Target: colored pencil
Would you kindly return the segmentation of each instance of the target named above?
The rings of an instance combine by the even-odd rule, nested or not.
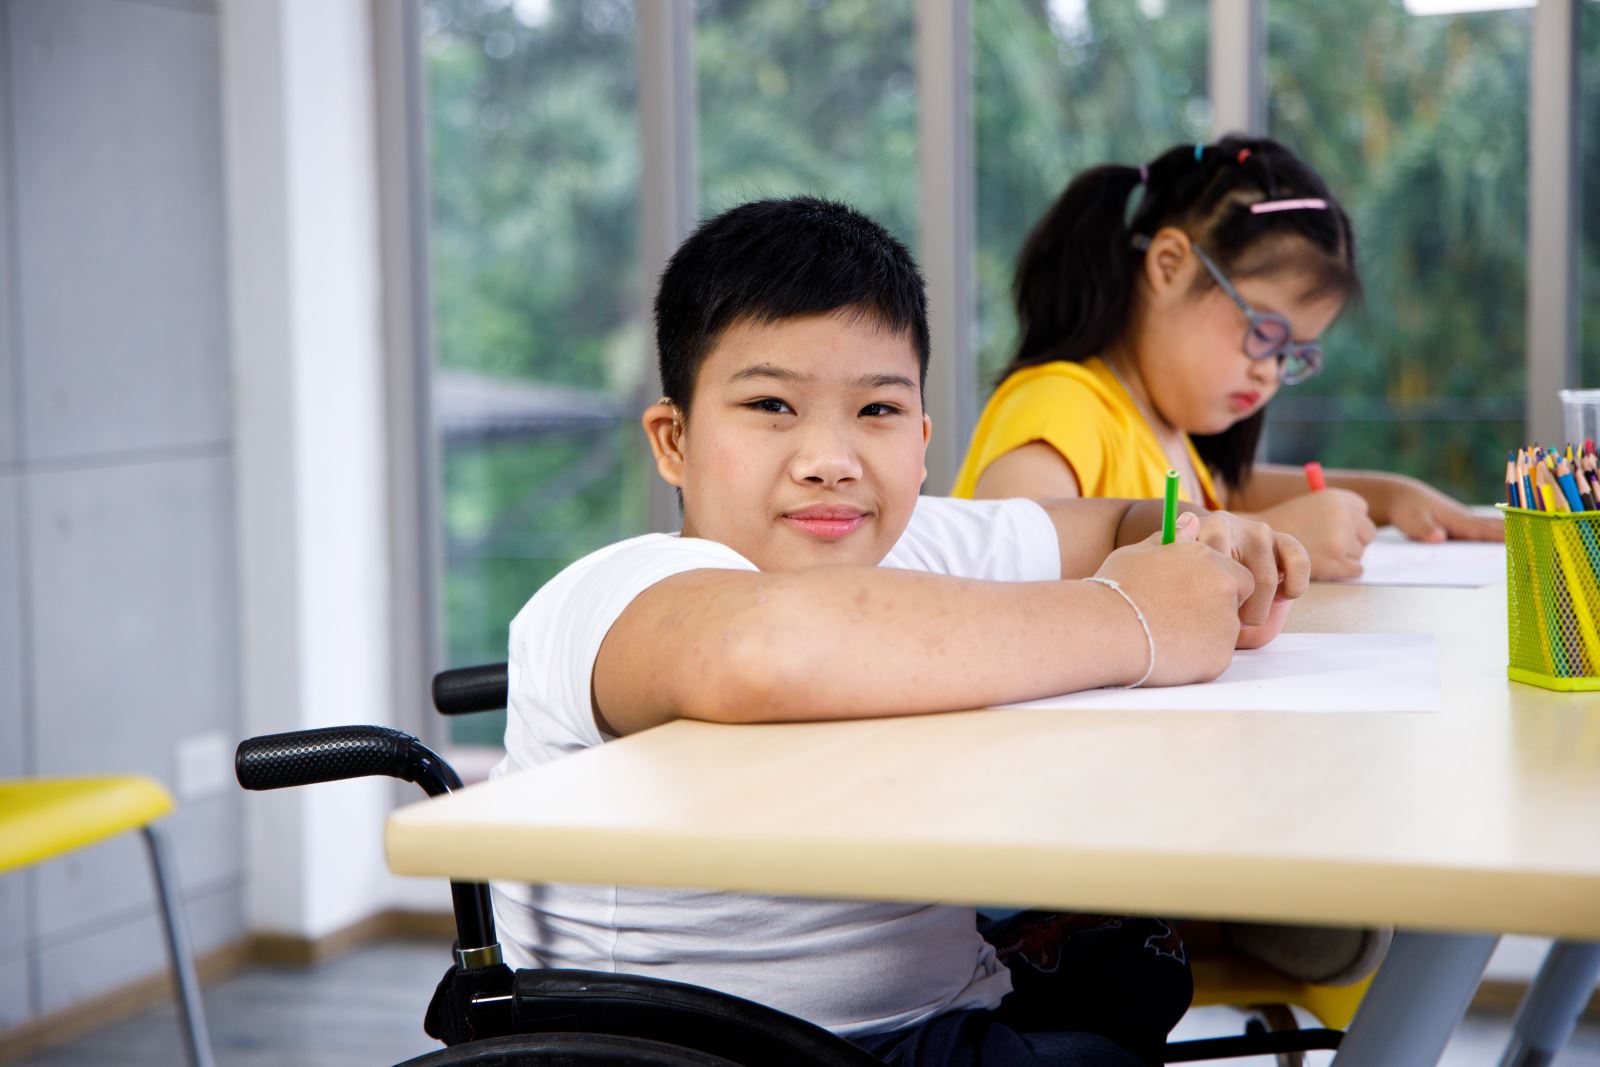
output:
[[[1562,491],[1571,511],[1576,512],[1583,512],[1585,508],[1582,500],[1568,460],[1564,457],[1560,457],[1555,462],[1555,473],[1557,484]]]
[[[1175,542],[1176,528],[1179,476],[1176,470],[1169,470],[1166,476],[1162,532],[1162,545],[1169,545]]]
[[[1581,462],[1574,464],[1573,475],[1586,510],[1597,510],[1597,502],[1592,490],[1591,484],[1585,474]]]

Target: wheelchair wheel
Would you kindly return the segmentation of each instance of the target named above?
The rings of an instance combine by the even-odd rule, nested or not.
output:
[[[540,1033],[508,1036],[469,1042],[411,1059],[396,1067],[613,1067],[624,1064],[640,1067],[752,1067],[699,1051],[645,1039],[618,1036],[577,1033]]]

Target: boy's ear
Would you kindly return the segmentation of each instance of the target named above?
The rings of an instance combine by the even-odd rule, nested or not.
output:
[[[1187,292],[1189,276],[1194,268],[1195,259],[1192,243],[1188,235],[1177,227],[1162,227],[1154,235],[1143,259],[1144,278],[1158,301],[1173,294]]]
[[[926,483],[928,475],[926,464],[926,452],[931,439],[932,421],[930,416],[924,413],[922,417],[922,424],[924,459],[922,470],[922,482]]]
[[[678,406],[664,398],[646,408],[641,420],[653,454],[659,475],[670,485],[682,490],[684,462],[682,444],[684,421]]]

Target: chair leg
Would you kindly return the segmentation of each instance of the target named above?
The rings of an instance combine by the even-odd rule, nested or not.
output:
[[[191,1067],[215,1067],[188,934],[179,900],[181,889],[173,871],[165,836],[151,824],[141,828],[149,850],[177,991],[180,1020],[184,1028]]]

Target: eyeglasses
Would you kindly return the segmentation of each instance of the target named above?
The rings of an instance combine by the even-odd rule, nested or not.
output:
[[[1243,341],[1243,353],[1254,362],[1277,357],[1277,376],[1281,384],[1294,385],[1315,375],[1322,369],[1323,353],[1321,345],[1315,342],[1303,343],[1292,341],[1292,325],[1282,315],[1260,312],[1249,305],[1206,253],[1196,244],[1191,244],[1199,260],[1217,284],[1246,316],[1248,324]],[[1140,251],[1148,250],[1150,243],[1148,236],[1138,235],[1132,243]]]

